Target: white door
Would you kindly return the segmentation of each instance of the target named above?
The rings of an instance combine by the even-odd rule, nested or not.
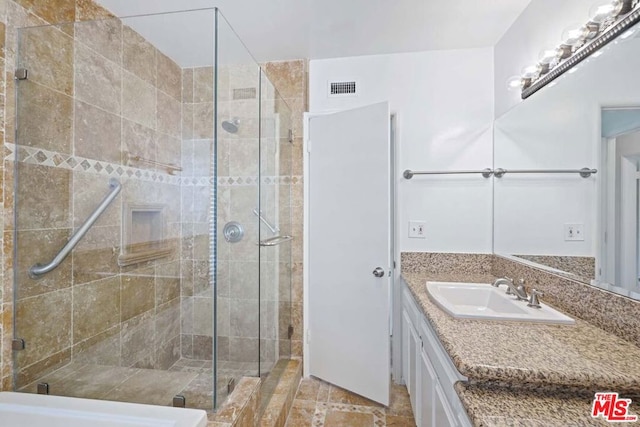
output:
[[[607,160],[605,172],[606,186],[606,213],[603,226],[606,231],[603,248],[604,260],[602,264],[604,268],[601,276],[604,281],[630,291],[635,292],[640,291],[640,240],[639,236],[640,224],[640,132],[636,131],[608,139],[606,152]]]
[[[390,217],[391,208],[390,191],[390,116],[388,102],[373,105],[329,115],[310,117],[308,124],[307,243],[307,342],[309,374],[385,405],[389,404],[390,358],[390,334],[389,327],[390,305],[391,232]]]

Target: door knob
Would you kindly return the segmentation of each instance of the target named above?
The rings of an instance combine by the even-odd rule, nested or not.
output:
[[[378,266],[375,270],[374,268],[373,274],[374,276],[379,278],[383,277],[385,273],[383,268],[379,267]]]

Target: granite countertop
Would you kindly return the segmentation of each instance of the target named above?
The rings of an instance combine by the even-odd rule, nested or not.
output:
[[[576,387],[587,389],[610,389],[620,393],[640,391],[640,348],[577,318],[575,325],[553,325],[461,319],[454,319],[434,304],[428,296],[425,285],[427,280],[442,281],[460,281],[460,276],[446,275],[402,274],[419,305],[436,332],[459,372],[473,382],[496,381]],[[493,276],[477,275],[464,277],[465,282],[489,283],[494,280]]]
[[[551,325],[493,321],[455,319],[444,312],[431,301],[425,287],[426,280],[460,282],[489,283],[496,279],[492,275],[428,274],[402,273],[403,277],[418,304],[435,331],[459,372],[468,378],[469,382],[456,384],[456,390],[474,426],[539,426],[610,425],[601,419],[594,419],[589,416],[594,391],[615,391],[626,397],[636,397],[631,413],[640,414],[637,399],[640,395],[640,348],[577,318],[575,325]]]
[[[592,408],[593,394],[574,393],[558,390],[525,390],[474,384],[467,384],[458,382],[454,387],[467,411],[474,426],[491,427],[503,427],[524,426],[528,427],[607,426],[613,425],[600,417],[595,419],[590,416]],[[640,406],[634,398],[633,402],[629,409],[631,414],[640,414]]]

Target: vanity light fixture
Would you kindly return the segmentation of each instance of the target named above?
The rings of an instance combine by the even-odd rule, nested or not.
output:
[[[540,54],[539,58],[540,74],[546,74],[558,64],[560,56],[559,50],[556,48],[554,49],[549,49],[543,50]]]
[[[547,49],[541,52],[537,63],[523,69],[518,82],[516,78],[510,78],[507,83],[510,89],[521,88],[521,99],[526,99],[540,89],[571,69],[617,37],[624,39],[633,35],[635,30],[630,28],[640,21],[640,0],[613,0],[611,1],[601,1],[590,10],[590,19],[583,25],[574,26],[564,31],[562,37],[562,41],[555,49]]]
[[[519,89],[517,90],[522,90],[522,77],[520,76],[512,76],[512,77],[508,79],[507,84],[509,90],[514,90]]]
[[[563,39],[562,45],[566,45],[571,47],[573,50],[582,45],[583,45],[589,32],[586,26],[580,26],[568,29],[564,31],[561,38]]]

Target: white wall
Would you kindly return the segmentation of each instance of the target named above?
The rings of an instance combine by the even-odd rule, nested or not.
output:
[[[515,105],[521,102],[519,91],[508,91],[507,82],[510,77],[520,75],[524,67],[537,63],[541,51],[558,46],[564,30],[585,23],[589,17],[589,11],[595,2],[591,0],[533,0],[504,35],[495,47],[495,112],[497,118]]]
[[[407,251],[491,253],[492,249],[492,188],[490,179],[484,179],[480,175],[432,177],[418,176],[409,181],[401,177],[404,169],[429,170],[483,169],[492,167],[492,121],[494,116],[493,105],[493,50],[489,48],[449,51],[434,51],[402,54],[356,57],[310,61],[310,112],[336,111],[388,100],[393,114],[397,114],[397,167],[399,250]],[[354,97],[331,98],[327,96],[328,81],[354,79],[359,83],[359,95]],[[427,239],[408,239],[408,220],[426,221]]]

